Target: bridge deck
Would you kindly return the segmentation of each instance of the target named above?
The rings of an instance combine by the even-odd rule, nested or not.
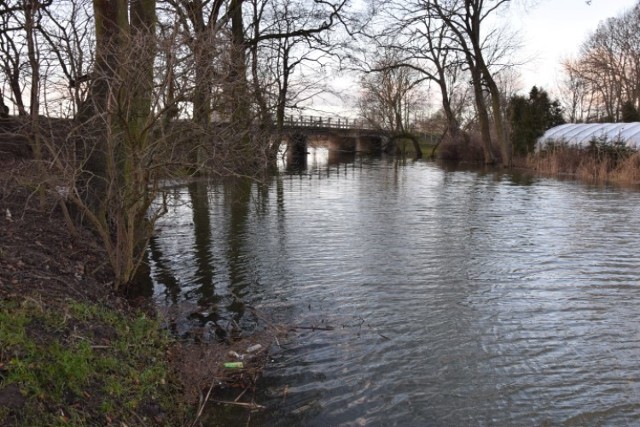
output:
[[[312,129],[316,130],[327,129],[358,130],[380,130],[363,120],[352,119],[341,117],[306,116],[301,116],[296,117],[292,116],[287,117],[283,123],[283,127],[289,129]]]

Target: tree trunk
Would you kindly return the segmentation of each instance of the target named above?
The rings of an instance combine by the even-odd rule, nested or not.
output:
[[[22,90],[20,86],[19,75],[19,71],[18,74],[15,74],[10,77],[9,85],[13,94],[14,100],[13,100],[18,110],[18,116],[28,116],[22,95]]]
[[[506,126],[502,108],[501,95],[498,88],[492,78],[490,83],[488,81],[491,97],[495,128],[499,145],[501,150],[501,162],[504,167],[510,168],[512,165],[512,156],[513,150],[512,143],[506,132]]]
[[[506,127],[502,109],[501,94],[482,56],[482,52],[477,47],[476,52],[476,64],[479,68],[482,78],[489,90],[493,112],[494,124],[496,135],[501,152],[501,162],[504,167],[511,167],[512,163],[512,144],[506,133]]]
[[[231,68],[229,74],[229,88],[231,115],[231,124],[234,134],[237,138],[238,150],[241,154],[241,165],[246,166],[251,164],[255,153],[252,152],[250,144],[251,139],[248,133],[251,121],[247,79],[245,43],[242,7],[243,0],[231,0],[229,8],[229,12],[231,16],[231,29],[232,47]]]
[[[25,3],[24,16],[25,14],[25,29],[27,41],[27,48],[30,68],[31,70],[30,108],[31,126],[31,136],[30,141],[38,169],[42,167],[41,162],[43,158],[39,116],[40,100],[40,69],[39,54],[36,41],[36,20],[38,12],[38,2],[32,2],[29,4]],[[45,194],[45,189],[42,185],[38,188],[40,209],[44,210],[46,205]]]
[[[211,33],[209,28],[205,24],[203,6],[198,2],[198,6],[194,8],[191,15],[194,27],[195,34],[193,51],[195,60],[195,89],[192,100],[194,109],[194,120],[196,124],[206,129],[209,125],[211,120],[211,85],[213,80],[212,71],[213,64],[211,40]]]
[[[445,130],[438,141],[433,148],[431,154],[432,159],[436,157],[436,151],[439,146],[448,134],[450,139],[454,144],[461,143],[461,132],[459,123],[453,111],[445,82],[444,76],[440,79],[439,83],[441,90],[442,100],[442,104],[447,124]]]
[[[143,281],[148,274],[148,269],[140,268],[150,234],[147,209],[151,202],[148,188],[149,178],[146,162],[146,155],[149,149],[152,123],[150,119],[151,115],[154,85],[154,62],[156,54],[155,46],[156,0],[130,0],[130,32],[127,38],[129,45],[127,50],[131,63],[124,63],[126,79],[123,84],[133,84],[129,95],[125,95],[130,106],[130,116],[126,125],[126,140],[122,150],[124,158],[123,186],[129,190],[124,193],[125,199],[124,209],[130,228],[125,231],[132,241],[128,256],[132,261],[126,269],[131,270],[128,281],[134,283]]]
[[[250,49],[251,63],[251,71],[253,82],[253,90],[256,103],[258,107],[260,120],[260,127],[263,132],[270,132],[273,126],[273,122],[268,104],[265,97],[266,89],[261,86],[259,63],[259,44],[257,41],[260,35],[261,14],[258,8],[258,2],[253,2],[253,37],[254,41],[251,45]],[[280,126],[277,131],[281,130]]]
[[[491,101],[496,135],[501,151],[501,161],[504,166],[511,167],[512,151],[511,144],[505,132],[506,127],[504,121],[501,103],[501,94],[486,63],[484,58],[482,42],[480,34],[481,25],[483,20],[486,16],[483,7],[489,8],[489,6],[483,5],[483,1],[473,1],[465,0],[465,17],[466,31],[470,40],[474,57],[475,69],[480,86],[480,93],[485,84],[489,90]]]
[[[485,164],[494,164],[497,163],[493,154],[492,145],[490,126],[490,120],[485,100],[481,75],[472,59],[468,58],[474,91],[474,98],[476,106],[482,141],[483,155]]]
[[[131,102],[132,123],[129,128],[142,139],[139,143],[145,144],[147,135],[145,131],[152,102],[153,86],[153,69],[155,54],[155,29],[156,21],[155,0],[131,0],[130,11],[130,35],[128,39],[132,45],[129,51],[134,63],[126,67],[134,72],[128,73],[135,82]]]
[[[145,161],[151,124],[149,120],[152,100],[153,78],[155,11],[155,0],[131,0],[130,11],[126,0],[93,0],[96,24],[96,48],[95,71],[87,103],[78,116],[84,127],[80,142],[80,161],[84,162],[85,167],[79,182],[85,190],[83,206],[104,243],[111,265],[114,270],[116,287],[133,281],[142,259],[149,234],[149,224],[146,216],[150,200],[148,192],[149,174]],[[129,11],[131,16],[131,27],[129,23]]]
[[[78,143],[78,153],[81,161],[85,162],[79,184],[83,192],[83,204],[93,212],[103,228],[108,228],[107,205],[109,170],[112,166],[108,152],[109,145],[117,132],[110,128],[110,115],[109,106],[113,103],[117,69],[120,60],[118,54],[121,49],[127,14],[126,7],[126,0],[93,0],[96,34],[95,75],[91,83],[87,99],[78,114],[78,119],[83,127]]]

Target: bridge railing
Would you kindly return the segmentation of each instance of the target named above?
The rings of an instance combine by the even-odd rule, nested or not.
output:
[[[285,116],[283,127],[296,128],[319,128],[348,129],[371,130],[379,131],[381,129],[373,125],[368,120],[334,116],[295,115]],[[416,126],[410,125],[406,131],[413,134],[419,134],[423,131]]]
[[[331,116],[322,116],[304,115],[294,116],[292,115],[285,118],[283,125],[287,127],[327,128],[344,129],[373,129],[373,127],[367,122],[363,120],[343,117]]]

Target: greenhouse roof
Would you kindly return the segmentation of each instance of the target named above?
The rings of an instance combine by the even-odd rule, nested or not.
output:
[[[576,124],[566,124],[554,127],[546,131],[538,140],[539,147],[549,142],[564,142],[571,145],[588,146],[589,142],[595,139],[605,142],[610,142],[619,141],[624,142],[627,146],[635,148],[640,148],[640,122],[635,122],[631,123],[598,123]]]

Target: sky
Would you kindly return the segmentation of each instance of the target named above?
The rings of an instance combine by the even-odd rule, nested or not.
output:
[[[603,20],[620,15],[635,5],[640,0],[591,0],[589,5],[586,0],[518,0],[513,2],[508,11],[504,12],[497,19],[501,20],[505,19],[513,31],[517,32],[521,46],[516,55],[516,62],[523,63],[516,68],[521,76],[519,81],[520,93],[526,96],[533,85],[543,88],[554,97],[558,97],[563,75],[561,64],[563,60],[577,55],[581,45]],[[351,76],[333,79],[332,87],[342,95],[342,99],[329,95],[322,96],[314,100],[308,114],[334,114],[344,116],[357,116],[359,112],[355,104],[358,93],[358,82]]]
[[[551,93],[556,92],[558,87],[562,80],[562,73],[561,62],[566,58],[576,56],[582,43],[597,27],[598,23],[610,17],[618,16],[635,5],[638,0],[592,0],[590,6],[583,0],[538,0],[535,5],[525,8],[517,7],[512,10],[512,28],[521,30],[524,57],[531,58],[531,61],[521,66],[522,85],[526,92],[534,85],[541,86]]]

